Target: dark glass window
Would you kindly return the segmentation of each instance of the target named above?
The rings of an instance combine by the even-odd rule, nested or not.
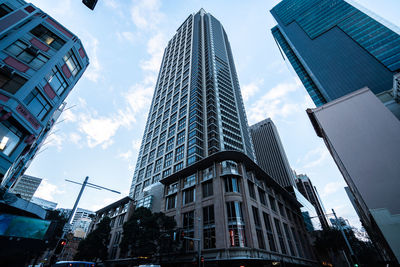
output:
[[[0,70],[0,88],[8,93],[15,94],[27,81],[28,80],[19,75],[15,73],[11,75],[11,72],[8,72],[8,69],[2,68]]]
[[[274,221],[276,229],[278,236],[279,243],[281,248],[281,252],[284,254],[287,254],[286,244],[285,243],[283,234],[279,220],[275,218]]]
[[[0,18],[3,17],[8,14],[12,12],[12,9],[8,7],[8,6],[4,4],[0,4]]]
[[[267,205],[266,196],[265,190],[264,192],[261,188],[258,188],[258,191],[261,204],[266,205]]]
[[[17,40],[12,44],[5,49],[6,51],[16,58],[30,65],[33,69],[37,70],[41,68],[48,60],[48,58],[43,55],[39,53],[37,49],[33,47],[31,47],[24,43],[19,40]]]
[[[276,212],[277,211],[275,198],[269,195],[269,199],[270,205],[272,210]]]
[[[32,34],[45,43],[56,50],[59,50],[65,43],[65,41],[63,40],[51,31],[42,25],[38,25],[38,26],[31,30],[31,34]]]
[[[202,184],[202,194],[203,198],[208,197],[213,195],[213,180],[208,180],[210,181],[204,182]]]
[[[24,104],[27,106],[31,113],[35,116],[40,120],[43,120],[50,110],[51,109],[51,105],[39,91],[36,87],[26,96],[24,100]]]
[[[183,205],[184,205],[194,202],[195,198],[195,188],[192,187],[192,188],[187,189],[183,191]]]
[[[276,247],[275,242],[272,225],[270,220],[270,216],[266,213],[263,213],[264,220],[265,226],[267,232],[267,236],[269,244],[270,250],[275,252],[277,251]]]
[[[256,196],[254,187],[254,183],[250,181],[248,181],[249,193],[251,198],[256,199]]]
[[[46,77],[47,82],[48,82],[53,89],[59,96],[62,95],[65,90],[68,86],[68,85],[64,78],[60,72],[57,67],[54,67]]]
[[[71,50],[63,57],[64,61],[68,67],[71,72],[73,76],[76,76],[81,69],[81,67],[78,62],[72,50]]]
[[[176,194],[172,195],[171,195],[166,198],[166,208],[167,210],[172,209],[176,207]]]
[[[228,192],[235,192],[240,193],[240,186],[239,179],[236,177],[229,177],[225,179],[225,191]]]

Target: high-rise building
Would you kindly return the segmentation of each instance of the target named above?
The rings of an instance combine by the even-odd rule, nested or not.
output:
[[[219,151],[230,150],[240,151],[246,154],[249,158],[254,159],[253,147],[248,130],[248,125],[230,46],[226,34],[221,25],[213,16],[202,10],[197,14],[196,20],[192,14],[184,21],[168,44],[165,50],[143,138],[129,195],[137,201],[146,196],[147,188],[155,189],[155,194],[149,193],[156,198],[163,193],[156,189],[160,185],[158,181],[202,159]],[[159,199],[153,199],[154,209],[159,209]]]
[[[10,190],[11,193],[18,194],[24,199],[30,201],[33,195],[34,195],[42,180],[42,178],[35,177],[27,175],[23,175],[18,179],[16,183],[14,183]]]
[[[326,229],[330,227],[326,218],[326,212],[323,205],[317,190],[315,186],[314,187],[310,179],[307,175],[301,174],[296,174],[296,184],[297,188],[300,192],[314,207],[315,208],[318,215],[318,218],[320,222],[322,227]]]
[[[151,202],[153,210],[160,210],[168,216],[174,217],[178,227],[184,230],[186,239],[181,242],[182,249],[173,256],[163,260],[191,264],[196,251],[200,250],[206,264],[218,266],[234,266],[260,264],[270,265],[274,263],[283,262],[308,266],[315,264],[314,257],[309,245],[308,236],[300,209],[301,206],[294,196],[288,192],[256,164],[253,148],[231,50],[227,35],[220,22],[202,9],[197,13],[189,16],[183,23],[169,42],[165,51],[139,155],[130,193],[137,203],[145,207]]]
[[[76,36],[55,20],[38,8],[21,0],[7,0],[1,1],[0,8],[0,155],[0,176],[2,180],[2,186],[11,187],[19,176],[14,175],[3,178],[10,166],[34,147],[40,145],[36,140],[44,140],[40,139],[52,125],[52,118],[88,66],[89,60],[81,42]],[[15,168],[22,171],[27,161],[21,160]]]
[[[58,204],[54,202],[37,197],[33,196],[31,200],[31,202],[40,206],[44,209],[49,210],[55,210]]]
[[[400,122],[368,88],[364,88],[314,109],[308,109],[307,112],[318,136],[324,139],[325,143],[343,176],[348,186],[347,193],[351,195],[350,199],[356,210],[364,227],[372,240],[382,253],[384,260],[400,263],[400,203],[398,199],[398,190],[400,186],[400,181],[399,177],[400,169],[399,159],[400,155]]]
[[[270,11],[279,24],[272,29],[272,34],[296,72],[317,107],[366,86],[370,88],[373,93],[378,94],[392,89],[393,83],[393,75],[400,70],[400,37],[399,32],[372,13],[344,0],[283,0]]]
[[[254,145],[254,150],[257,162],[257,164],[283,187],[291,186],[295,186],[294,175],[292,171],[276,127],[272,120],[269,118],[252,125],[250,128],[251,137]]]

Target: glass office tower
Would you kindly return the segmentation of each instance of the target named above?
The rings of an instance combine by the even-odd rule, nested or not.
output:
[[[315,104],[319,106],[366,86],[376,94],[392,89],[393,83],[393,75],[400,70],[400,37],[398,33],[384,25],[371,15],[358,9],[344,0],[283,0],[270,11],[278,23],[272,30],[272,34],[298,75]]]
[[[161,179],[170,175],[210,155],[223,150],[234,150],[244,152],[249,158],[254,159],[254,155],[242,98],[228,38],[220,22],[202,9],[197,14],[191,15],[184,21],[168,44],[165,50],[139,154],[130,192],[130,196],[137,200],[146,195],[141,193],[146,188],[156,183]]]

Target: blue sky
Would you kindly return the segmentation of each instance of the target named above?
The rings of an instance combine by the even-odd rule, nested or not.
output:
[[[128,194],[140,144],[164,49],[168,41],[188,15],[197,11],[202,7],[220,20],[228,34],[241,87],[249,123],[253,124],[270,116],[277,126],[291,166],[298,173],[306,173],[317,188],[327,211],[334,208],[339,216],[347,217],[354,226],[361,226],[343,188],[345,183],[322,140],[317,137],[304,110],[314,106],[289,63],[283,60],[270,32],[275,23],[269,11],[279,0],[250,1],[228,0],[224,1],[176,0],[99,0],[94,12],[88,9],[79,1],[73,0],[54,1],[50,0],[34,0],[33,4],[49,14],[73,32],[82,40],[90,59],[90,66],[66,100],[71,108],[64,113],[41,151],[28,169],[26,173],[44,179],[35,195],[59,203],[58,207],[71,208],[79,190],[79,186],[63,181],[67,179],[81,181],[88,175],[90,182],[121,191],[121,195],[87,188],[78,207],[96,210]],[[400,26],[400,19],[397,12],[400,8],[400,0],[353,0],[394,24]]]

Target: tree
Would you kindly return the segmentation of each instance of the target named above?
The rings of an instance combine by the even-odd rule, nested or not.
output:
[[[174,231],[176,227],[176,223],[174,219],[162,213],[152,213],[149,209],[142,207],[138,207],[133,213],[127,222],[124,223],[123,228],[123,236],[120,245],[121,253],[130,253],[131,256],[146,256],[151,257],[157,254],[166,253],[168,252],[176,246],[173,237]]]
[[[107,259],[107,246],[109,242],[109,237],[111,229],[110,224],[111,221],[109,217],[104,217],[100,222],[95,230],[88,234],[86,238],[79,243],[78,247],[78,251],[74,258],[75,260],[79,260],[96,261],[96,259],[104,260]]]

